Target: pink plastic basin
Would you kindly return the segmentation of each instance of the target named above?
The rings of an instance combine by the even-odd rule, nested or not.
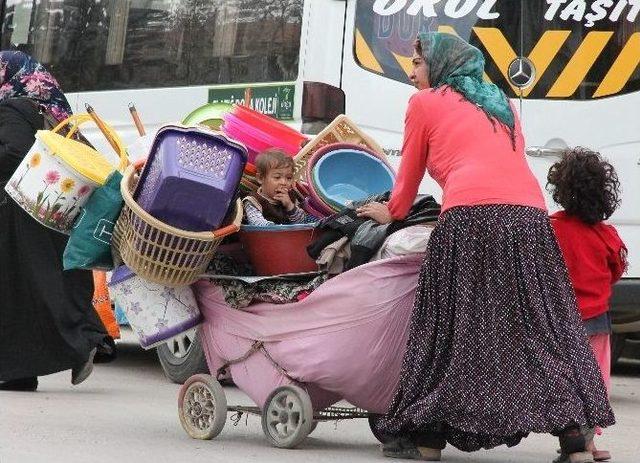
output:
[[[295,146],[299,149],[303,141],[308,140],[303,134],[269,116],[263,114],[248,107],[239,105],[235,105],[232,110],[235,115],[243,121],[261,131],[281,140],[288,145]]]
[[[258,153],[271,148],[279,148],[285,151],[288,155],[293,156],[299,151],[299,147],[287,144],[282,140],[258,129],[253,126],[248,124],[240,119],[232,113],[228,113],[223,116],[224,122],[222,129],[224,133],[241,142],[257,154]],[[253,163],[255,157],[250,157],[249,162]]]

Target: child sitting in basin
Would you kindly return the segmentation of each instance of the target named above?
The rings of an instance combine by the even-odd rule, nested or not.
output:
[[[245,223],[249,225],[266,226],[280,224],[290,224],[311,223],[316,222],[316,218],[306,213],[299,205],[302,199],[298,193],[293,189],[294,160],[279,149],[269,149],[259,154],[255,162],[258,179],[261,183],[261,187],[255,192],[243,199],[245,215]]]

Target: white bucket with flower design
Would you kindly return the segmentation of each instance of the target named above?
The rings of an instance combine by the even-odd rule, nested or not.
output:
[[[123,265],[117,268],[113,273],[109,286],[111,296],[117,306],[123,309],[131,326],[138,337],[141,346],[145,349],[153,348],[193,328],[201,323],[203,317],[200,312],[192,289],[188,286],[172,288],[145,280],[136,275],[127,267]]]
[[[5,191],[28,213],[42,224],[57,231],[69,234],[75,221],[94,189],[104,184],[107,178],[115,169],[104,156],[91,147],[71,138],[77,131],[79,124],[92,120],[89,115],[74,115],[50,131],[41,130],[36,133],[35,142],[5,187]],[[119,168],[123,170],[127,163],[126,152],[117,135],[111,133],[115,143],[122,148],[119,153],[121,162]],[[65,138],[57,133],[69,124],[72,126]]]

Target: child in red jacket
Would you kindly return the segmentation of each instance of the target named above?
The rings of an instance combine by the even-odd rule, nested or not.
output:
[[[548,188],[552,194],[554,201],[565,209],[551,216],[551,221],[561,248],[576,295],[578,305],[593,351],[602,373],[606,386],[610,389],[610,365],[611,359],[610,344],[611,322],[609,312],[609,301],[614,283],[619,280],[626,269],[626,248],[614,227],[603,222],[611,216],[620,203],[620,184],[613,166],[602,159],[598,153],[581,148],[566,151],[563,159],[552,166],[548,175]],[[587,447],[593,452],[595,461],[605,461],[611,458],[609,452],[597,450],[592,440],[593,432],[586,432],[591,441]]]

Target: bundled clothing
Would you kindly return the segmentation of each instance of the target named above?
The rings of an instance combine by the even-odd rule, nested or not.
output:
[[[249,225],[260,226],[312,223],[317,222],[316,218],[306,213],[299,205],[302,201],[302,197],[294,190],[289,191],[290,197],[295,206],[292,211],[287,211],[285,207],[279,202],[272,199],[263,194],[261,188],[242,199],[243,203],[245,216],[245,222]]]
[[[317,224],[316,229],[320,232],[318,238],[307,247],[307,251],[312,258],[317,260],[325,248],[343,237],[349,238],[350,244],[350,256],[344,270],[346,271],[368,262],[374,257],[389,235],[397,231],[413,225],[428,223],[437,221],[440,214],[440,206],[431,195],[421,196],[411,205],[407,216],[401,220],[386,224],[379,224],[373,220],[363,217],[358,217],[356,209],[371,201],[381,202],[389,200],[390,193],[388,192],[365,200],[355,202],[338,213],[324,219]]]
[[[328,279],[328,275],[324,274],[307,277],[303,277],[296,279],[264,278],[254,282],[244,282],[242,278],[234,279],[210,277],[209,281],[222,289],[226,304],[235,309],[241,309],[258,302],[264,302],[276,304],[286,304],[301,301]],[[207,274],[244,277],[254,274],[253,270],[238,263],[232,258],[223,254],[217,254],[211,262],[207,270]]]
[[[241,309],[249,306],[254,303],[263,302],[275,304],[287,304],[301,301],[305,298],[327,280],[327,274],[322,274],[311,278],[296,280],[266,279],[250,283],[237,279],[232,280],[211,278],[210,281],[223,290],[225,302],[231,307],[237,309]]]
[[[68,237],[39,224],[17,205],[4,191],[5,185],[35,141],[35,132],[44,127],[44,118],[38,107],[65,118],[71,111],[55,80],[44,68],[25,54],[18,52],[1,52],[0,58],[0,209],[0,381],[8,381],[39,376],[70,369],[86,362],[91,351],[105,342],[107,334],[92,306],[93,280],[91,271],[63,271],[62,258]]]

